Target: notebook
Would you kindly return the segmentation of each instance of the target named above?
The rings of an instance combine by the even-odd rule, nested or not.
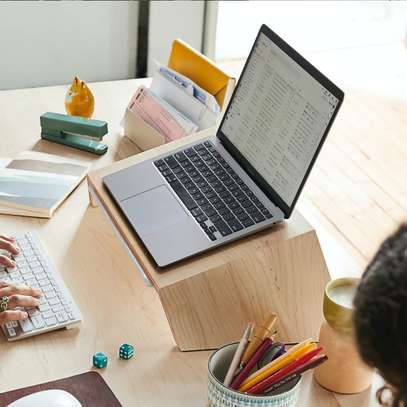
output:
[[[12,160],[1,159],[0,176],[0,213],[6,214],[46,218],[50,218],[57,208],[79,184],[86,175],[89,169],[89,164],[43,153],[28,151],[20,154]]]

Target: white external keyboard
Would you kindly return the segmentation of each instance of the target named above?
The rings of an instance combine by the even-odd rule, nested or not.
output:
[[[26,320],[7,322],[2,328],[8,341],[13,341],[76,324],[81,321],[81,314],[71,295],[51,261],[44,246],[36,232],[28,232],[16,237],[16,244],[20,249],[20,254],[14,257],[16,268],[10,268],[0,265],[0,281],[10,282],[17,285],[26,285],[30,287],[40,289],[43,293],[40,308],[25,309],[29,316]]]

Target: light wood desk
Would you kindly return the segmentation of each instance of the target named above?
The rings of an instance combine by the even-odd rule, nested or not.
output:
[[[91,367],[91,356],[98,351],[104,351],[109,357],[109,365],[101,374],[125,407],[174,406],[204,406],[206,402],[206,366],[209,352],[195,352],[181,353],[176,348],[166,319],[155,290],[147,286],[135,271],[133,265],[100,210],[88,206],[87,183],[82,183],[50,220],[43,220],[0,215],[0,230],[7,234],[36,228],[81,310],[84,320],[79,329],[65,330],[51,333],[10,344],[0,334],[0,391],[5,391],[88,371]],[[137,149],[131,142],[120,136],[119,124],[124,107],[141,80],[92,84],[96,102],[95,117],[109,121],[110,134],[106,139],[109,145],[109,152],[101,158],[40,140],[39,116],[46,111],[64,112],[64,98],[67,87],[57,87],[0,92],[0,157],[11,157],[24,150],[32,149],[91,161],[96,168],[137,153]],[[375,405],[369,392],[354,396],[333,395],[313,383],[311,375],[306,375],[300,407],[365,407]],[[118,360],[118,346],[124,342],[135,344],[136,356],[130,361]]]

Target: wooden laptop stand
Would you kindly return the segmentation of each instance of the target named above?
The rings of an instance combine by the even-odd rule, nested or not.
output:
[[[240,339],[245,326],[250,319],[260,323],[270,311],[279,315],[278,334],[283,341],[299,341],[310,337],[317,338],[322,316],[322,303],[324,288],[330,278],[315,231],[298,212],[294,212],[290,220],[264,231],[160,270],[112,200],[103,184],[102,178],[106,175],[213,134],[208,130],[193,136],[167,144],[131,157],[90,173],[88,179],[91,201],[93,205],[97,202],[105,212],[136,262],[158,292],[176,343],[182,351],[212,349]]]

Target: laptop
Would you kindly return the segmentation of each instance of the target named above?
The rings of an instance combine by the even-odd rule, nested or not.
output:
[[[215,135],[106,176],[103,180],[107,189],[160,268],[265,229],[290,217],[302,189],[344,98],[344,93],[268,27],[262,24],[226,111]]]

